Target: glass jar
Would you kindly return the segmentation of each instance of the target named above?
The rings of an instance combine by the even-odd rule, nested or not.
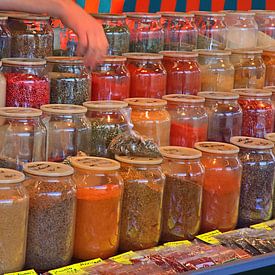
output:
[[[127,62],[126,64],[131,76],[130,89],[130,97],[141,97],[156,98],[160,98],[166,94],[166,87],[167,73],[162,63],[163,56],[159,54],[130,53],[124,55],[127,57]]]
[[[266,67],[265,82],[264,86],[275,86],[275,47],[269,47],[271,48],[264,49],[263,52],[262,57]]]
[[[72,30],[70,29],[68,29],[68,35],[67,48],[66,55],[69,56],[76,56],[77,54],[78,38],[77,34]]]
[[[127,18],[126,22],[130,31],[130,46],[129,48],[130,52],[154,53],[158,53],[158,52],[163,50],[164,42],[164,32],[161,25],[160,20],[161,16],[160,14],[146,13],[130,13],[132,14],[127,14]]]
[[[125,65],[126,57],[116,56],[107,56],[100,62],[96,65],[92,72],[92,101],[101,100],[122,100],[129,97],[130,91],[130,74],[128,70]]]
[[[229,92],[233,89],[234,85],[234,68],[230,60],[231,51],[218,51],[202,50],[198,52],[199,56],[198,60],[200,65],[201,73],[201,91],[210,91]]]
[[[27,177],[24,184],[29,194],[30,200],[28,227],[27,245],[26,262],[25,266],[28,268],[33,268],[37,270],[44,271],[67,265],[70,263],[72,257],[75,226],[76,200],[76,193],[75,184],[72,179],[72,175],[74,172],[73,168],[65,164],[49,162],[35,162],[24,165],[24,171]]]
[[[229,143],[232,136],[236,136],[241,135],[242,127],[242,111],[241,107],[238,102],[239,95],[237,94],[222,92],[202,92],[198,95],[205,98],[205,106],[208,116],[208,140],[210,141],[225,142]]]
[[[261,54],[262,56],[263,51],[259,49],[246,49],[242,50],[232,50],[231,61],[234,66],[235,71],[234,82],[234,88],[251,88],[262,89],[264,85],[265,81],[265,75],[266,67],[263,60]]]
[[[153,139],[155,143],[159,146],[168,146],[170,142],[170,135],[171,117],[166,109],[167,101],[159,99],[141,98],[131,98],[125,100],[129,105],[132,109],[131,118],[134,128],[133,129],[143,136]]]
[[[272,152],[274,145],[271,141],[256,138],[242,137],[232,137],[230,142],[240,147],[239,157],[242,163],[243,169],[241,187],[241,191],[239,211],[238,226],[243,227],[247,227],[251,225],[269,220],[272,216],[272,208],[274,188],[275,157]]]
[[[165,183],[163,203],[162,230],[161,240],[164,242],[175,241],[186,239],[192,240],[198,233],[200,228],[201,216],[202,198],[205,170],[201,162],[201,152],[194,149],[182,147],[170,146],[165,147],[161,147],[160,150],[164,159],[162,166],[166,179]]]
[[[1,73],[2,69],[2,61],[0,61],[0,108],[6,106],[6,79],[3,73]]]
[[[11,56],[11,34],[10,30],[7,25],[7,23],[8,17],[4,16],[1,16],[1,13],[0,16],[0,59],[5,58],[7,58]]]
[[[79,57],[46,57],[49,73],[51,93],[50,100],[52,104],[69,104],[82,105],[85,101],[90,100],[91,94],[91,77],[89,72],[87,68],[84,64],[83,58]]]
[[[120,164],[113,160],[95,157],[73,157],[69,160],[75,171],[73,178],[77,186],[77,201],[76,224],[74,247],[74,258],[82,260],[87,260],[99,257],[103,259],[108,258],[116,254],[119,244],[120,216],[123,186],[123,182],[118,172]]]
[[[12,42],[11,45],[11,57],[30,58],[43,58],[47,56],[51,56],[53,52],[53,31],[50,24],[50,18],[46,16],[30,15],[22,14],[18,14],[13,17],[9,18],[8,25],[11,31]]]
[[[206,232],[218,229],[223,232],[233,230],[236,226],[238,218],[241,179],[242,173],[242,166],[238,156],[239,148],[230,144],[218,142],[200,142],[195,144],[195,148],[203,152],[201,161],[205,168],[205,179],[203,187],[202,219],[201,222],[201,231]]]
[[[166,94],[187,94],[196,95],[201,89],[201,73],[197,59],[198,55],[197,53],[186,52],[170,51],[164,51],[160,52],[163,56],[163,64],[167,72]]]
[[[42,59],[30,59],[12,58],[2,59],[3,68],[3,72],[6,79],[6,107],[25,107],[40,108],[41,105],[50,103],[50,88],[49,81],[46,70],[46,61]]]
[[[195,12],[195,23],[198,29],[198,33],[197,48],[199,49],[220,50],[224,50],[226,47],[226,35],[227,29],[224,21],[225,19],[225,14],[221,13],[201,12]]]
[[[273,130],[275,130],[275,86],[266,86],[265,88],[264,86],[264,90],[266,90],[272,92],[271,100],[273,112],[274,126]]]
[[[125,53],[129,52],[130,34],[128,27],[126,23],[126,15],[116,14],[103,13],[100,13],[96,14],[92,14],[92,16],[98,20],[102,25],[109,44],[108,55],[121,55]]]
[[[25,260],[27,236],[27,229],[29,205],[29,198],[25,188],[23,186],[22,182],[24,181],[25,177],[23,173],[13,170],[0,168],[0,213],[1,211],[0,220],[0,230],[1,234],[0,239],[0,253],[1,257],[0,266],[0,274],[19,271],[24,268]]]
[[[177,146],[189,147],[193,147],[196,142],[201,141],[207,141],[208,117],[204,105],[205,99],[201,97],[188,95],[179,95],[173,94],[162,97],[168,102],[168,107],[167,109],[171,117],[170,145]]]
[[[91,134],[89,140],[90,151],[89,155],[93,156],[102,157],[114,157],[108,147],[111,142],[114,138],[120,134],[129,130],[130,124],[130,110],[127,103],[122,101],[113,101],[93,101],[85,102],[84,106],[88,108],[87,117],[91,123]]]
[[[122,204],[122,211],[120,237],[120,245],[119,247],[121,251],[138,250],[150,248],[156,246],[159,241],[161,233],[161,222],[164,186],[165,182],[165,178],[160,165],[163,159],[155,158],[156,159],[139,157],[121,156],[116,156],[116,158],[121,164],[120,175],[122,176],[124,183],[124,190]]]

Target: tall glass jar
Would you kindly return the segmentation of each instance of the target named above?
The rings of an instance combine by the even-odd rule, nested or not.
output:
[[[201,91],[216,91],[229,92],[233,89],[234,85],[234,67],[230,60],[231,51],[218,51],[202,50],[198,52],[199,56],[198,60],[200,65],[201,71]]]
[[[246,227],[251,225],[269,220],[272,216],[272,208],[274,189],[275,158],[272,152],[274,145],[271,141],[256,138],[242,137],[232,137],[230,142],[240,147],[239,157],[242,163],[243,167],[240,202],[239,211],[238,226],[242,227]]]
[[[160,20],[161,16],[160,14],[146,13],[131,13],[127,15],[127,24],[130,31],[130,46],[129,48],[130,52],[156,53],[163,50],[164,42],[164,32],[161,25]]]
[[[2,17],[0,13],[0,59],[5,58],[9,58],[11,55],[11,34],[10,30],[7,25],[7,23],[8,17],[4,16],[3,15]]]
[[[201,89],[201,71],[197,59],[198,55],[197,53],[173,51],[163,51],[159,53],[163,54],[163,64],[167,72],[166,94],[187,94],[196,95]]]
[[[47,160],[57,162],[61,162],[69,156],[75,156],[80,150],[88,154],[90,152],[90,148],[89,141],[91,133],[91,126],[89,121],[86,117],[87,108],[81,106],[65,104],[50,104],[41,106],[41,110],[43,111],[43,121],[46,126],[47,130]]]
[[[49,81],[46,70],[46,61],[42,59],[35,59],[13,58],[2,59],[3,68],[3,72],[6,79],[6,107],[23,107],[40,108],[41,105],[50,103],[50,88]]]
[[[153,139],[155,143],[159,146],[168,146],[170,143],[170,135],[171,117],[166,109],[167,101],[159,99],[141,98],[131,98],[125,100],[129,105],[132,109],[131,118],[134,128],[133,129],[143,136]]]
[[[107,258],[116,254],[119,244],[120,217],[123,186],[123,182],[118,172],[120,164],[113,160],[95,157],[73,157],[69,160],[75,171],[73,178],[77,186],[77,201],[76,224],[74,247],[74,258],[82,260],[87,260],[99,257],[103,259]]]
[[[166,178],[165,183],[163,203],[162,230],[161,240],[164,242],[175,241],[186,239],[192,240],[198,233],[200,229],[201,217],[202,198],[205,170],[200,159],[202,155],[200,151],[190,148],[171,146],[161,147],[160,150],[164,158],[162,168]]]
[[[162,97],[167,101],[168,105],[167,109],[171,117],[170,145],[176,146],[193,147],[196,142],[203,141],[207,141],[208,117],[204,105],[205,99],[201,97],[188,95],[180,95],[173,94]]]
[[[262,56],[263,51],[259,49],[245,49],[241,50],[232,50],[231,61],[234,66],[235,71],[234,82],[234,88],[251,88],[262,89],[264,85],[265,81],[265,75],[266,67],[263,60],[261,54]]]
[[[49,162],[35,162],[24,165],[24,171],[27,178],[24,183],[24,185],[29,193],[30,201],[28,225],[27,248],[25,267],[29,268],[33,268],[37,270],[44,271],[57,268],[69,264],[71,260],[73,252],[73,246],[75,226],[76,200],[76,193],[75,184],[72,179],[72,175],[74,172],[73,168],[65,164]]]
[[[272,105],[273,113],[274,126],[273,130],[275,130],[275,86],[267,86],[263,88],[265,89],[264,90],[270,91],[272,93],[271,100]]]
[[[165,182],[165,178],[160,165],[163,159],[158,159],[122,156],[116,156],[116,158],[121,164],[120,175],[122,176],[124,183],[124,190],[122,204],[122,211],[120,237],[120,245],[119,247],[121,251],[137,250],[150,248],[156,246],[159,241],[161,233],[161,222],[163,198],[163,194]]]
[[[162,63],[163,56],[159,54],[130,53],[124,55],[127,57],[127,62],[126,64],[131,76],[130,93],[130,97],[137,97],[160,98],[166,94],[166,87],[167,73]]]
[[[50,100],[52,104],[71,104],[82,105],[85,101],[90,100],[91,94],[91,79],[90,74],[87,68],[84,64],[83,58],[79,57],[46,57],[49,73],[51,93]]]
[[[96,65],[92,72],[92,101],[101,100],[122,100],[129,97],[130,93],[130,74],[128,70],[125,65],[126,57],[116,56],[107,56],[100,62]]]
[[[6,106],[6,79],[4,75],[1,71],[2,71],[2,61],[0,61],[0,108]]]
[[[238,157],[239,148],[231,144],[216,142],[200,142],[195,144],[195,148],[202,151],[202,163],[205,168],[205,179],[203,187],[202,219],[201,222],[201,231],[206,232],[217,229],[223,232],[232,230],[237,226],[239,204],[242,169],[241,163]]]
[[[1,213],[0,218],[0,246],[1,248],[0,253],[1,257],[0,266],[0,274],[19,271],[23,269],[25,264],[25,260],[27,236],[27,229],[29,205],[29,198],[26,190],[22,184],[25,178],[23,173],[13,170],[0,168],[0,209]]]
[[[242,127],[242,111],[241,107],[238,102],[239,95],[237,94],[222,92],[202,92],[198,95],[205,98],[205,106],[208,116],[208,139],[206,139],[210,141],[225,142],[230,142],[230,138],[233,136],[241,135]]]
[[[271,47],[263,50],[263,52],[262,57],[266,67],[265,82],[264,86],[275,86],[275,47]]]

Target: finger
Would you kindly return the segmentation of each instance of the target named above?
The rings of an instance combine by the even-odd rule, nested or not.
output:
[[[79,36],[77,48],[77,55],[81,56],[85,56],[85,55],[87,51],[88,46],[88,42],[87,37],[85,32],[85,35],[81,34]]]

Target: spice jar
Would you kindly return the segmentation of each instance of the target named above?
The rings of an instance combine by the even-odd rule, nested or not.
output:
[[[261,55],[263,51],[259,49],[246,49],[242,50],[232,50],[231,61],[234,66],[235,71],[234,80],[234,88],[253,88],[262,89],[264,85],[265,79],[265,72],[266,68],[263,60]]]
[[[162,231],[161,240],[164,242],[173,241],[177,241],[185,239],[193,239],[200,229],[201,213],[203,187],[205,170],[200,160],[202,155],[200,151],[194,149],[174,146],[169,146],[165,147],[161,147],[160,150],[164,158],[162,166],[166,178],[164,191],[162,225]]]
[[[46,58],[49,71],[50,84],[51,90],[51,95],[50,99],[52,104],[71,104],[82,105],[85,101],[90,100],[91,94],[91,78],[88,69],[85,67],[83,58],[79,57],[48,57]]]
[[[127,57],[127,62],[126,64],[131,76],[130,89],[130,97],[137,97],[160,98],[166,94],[166,87],[167,73],[162,63],[163,56],[159,54],[130,53],[124,55]]]
[[[128,70],[125,65],[126,57],[116,56],[109,56],[104,58],[101,62],[97,63],[97,64],[92,72],[92,101],[101,100],[122,100],[129,97],[130,91],[130,74]]]
[[[234,85],[234,68],[230,60],[231,51],[218,51],[202,50],[198,52],[199,56],[198,60],[200,65],[201,73],[201,91],[213,91],[230,92]]]
[[[127,18],[126,22],[130,31],[130,44],[129,48],[130,52],[154,53],[158,53],[158,52],[163,50],[164,42],[164,32],[161,25],[160,20],[161,16],[160,14],[146,13],[130,13],[132,14],[127,14]]]
[[[168,103],[167,109],[171,117],[170,145],[177,146],[193,147],[196,142],[201,141],[207,141],[208,118],[204,105],[205,99],[201,97],[188,95],[182,95],[172,94],[163,97]]]
[[[120,245],[119,247],[121,251],[137,250],[149,248],[156,246],[160,238],[161,230],[161,223],[163,196],[165,178],[160,165],[163,159],[157,158],[149,158],[122,156],[116,156],[116,158],[121,164],[120,175],[122,176],[124,183],[124,190],[122,204],[122,211],[120,237]]]
[[[199,54],[191,52],[165,51],[160,52],[163,56],[163,64],[167,72],[166,94],[186,94],[197,95],[201,88],[201,73],[197,59],[198,55]]]
[[[273,130],[274,128],[275,130],[275,86],[268,86],[264,87],[264,91],[265,90],[272,92],[271,100],[273,112],[274,126]]]
[[[208,141],[226,142],[230,142],[230,138],[233,136],[241,135],[242,125],[242,111],[241,107],[238,102],[239,95],[231,93],[223,92],[202,92],[198,95],[205,98],[205,106],[208,116]]]
[[[1,16],[1,13],[0,15],[0,59],[10,57],[11,53],[11,34],[10,30],[7,25],[7,23],[8,17],[4,16]]]
[[[237,136],[239,137],[232,137],[230,142],[240,147],[239,157],[242,163],[243,167],[239,213],[238,226],[245,227],[266,221],[270,219],[272,215],[272,207],[274,188],[274,181],[275,159],[272,150],[274,144],[270,141],[262,139]]]
[[[242,166],[238,156],[239,148],[230,144],[218,142],[199,142],[195,144],[195,148],[203,152],[201,161],[205,168],[205,179],[203,187],[202,219],[201,222],[201,231],[206,232],[217,229],[223,232],[231,230],[235,228],[237,223],[239,203]]]
[[[44,271],[52,269],[69,264],[72,258],[75,223],[76,201],[76,194],[75,185],[72,179],[72,175],[74,172],[73,168],[65,164],[49,162],[35,162],[24,165],[24,171],[27,177],[24,184],[29,194],[30,200],[27,243],[26,264],[26,268],[33,268],[37,270]]]
[[[108,41],[109,45],[108,54],[111,55],[121,55],[125,53],[129,52],[130,34],[128,27],[126,23],[126,15],[116,14],[103,13],[100,13],[96,14],[92,14],[92,16],[98,20],[101,23]]]
[[[171,117],[166,109],[167,101],[159,99],[141,98],[131,98],[125,100],[129,105],[132,109],[131,118],[134,128],[133,129],[143,136],[153,139],[156,144],[160,146],[168,146],[170,141],[170,135]]]
[[[121,208],[123,182],[118,172],[120,165],[117,161],[95,157],[72,157],[70,160],[71,164],[75,170],[74,179],[77,186],[77,201],[76,226],[74,248],[74,257],[82,260],[86,260],[100,257],[104,259],[116,254],[119,243],[120,216]]]
[[[0,209],[1,213],[0,218],[0,233],[1,231],[0,240],[1,253],[0,270],[0,274],[11,272],[19,271],[23,269],[25,263],[25,259],[27,235],[27,228],[29,205],[29,198],[25,189],[22,184],[25,178],[24,174],[15,170],[0,168]]]
[[[42,59],[34,59],[12,58],[2,59],[3,68],[3,72],[6,79],[6,107],[25,107],[40,108],[41,105],[50,103],[50,92],[49,81],[48,77],[46,73],[46,61]]]
[[[266,67],[265,82],[264,86],[275,86],[275,47],[269,47],[271,48],[264,49],[263,52],[262,57]]]
[[[114,138],[120,134],[129,130],[130,116],[130,110],[127,103],[122,101],[93,101],[85,102],[84,106],[88,108],[87,117],[91,123],[91,134],[89,139],[90,153],[89,155],[93,156],[104,157],[111,157],[113,156],[111,152],[108,147],[111,142]]]

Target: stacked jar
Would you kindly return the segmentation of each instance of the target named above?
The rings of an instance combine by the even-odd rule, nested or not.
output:
[[[4,75],[1,71],[2,71],[2,61],[0,61],[0,107],[5,107],[6,105],[6,79]]]
[[[7,25],[8,17],[6,16],[1,16],[1,13],[0,15],[0,59],[5,58],[9,58],[11,55],[11,34],[10,30]]]
[[[275,86],[275,47],[271,47],[263,50],[263,52],[262,57],[266,67],[265,82],[264,86]]]
[[[271,100],[273,112],[274,116],[273,115],[274,122],[274,126],[273,130],[275,130],[275,86],[268,86],[264,87],[264,90],[266,90],[272,93]]]

